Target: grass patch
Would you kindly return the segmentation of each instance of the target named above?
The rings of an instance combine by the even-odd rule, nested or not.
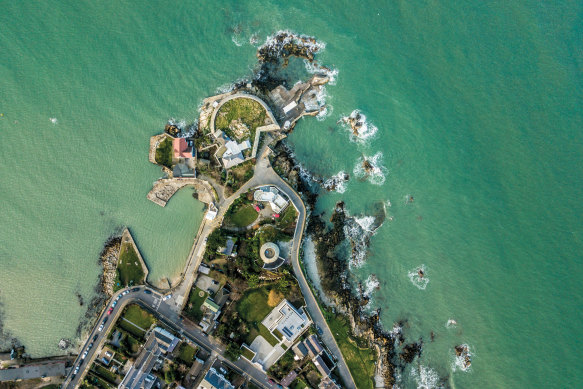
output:
[[[186,364],[190,366],[190,365],[194,360],[197,349],[197,348],[194,347],[186,343],[182,343],[179,349],[178,359]]]
[[[246,227],[257,219],[258,215],[257,211],[253,207],[252,205],[248,204],[242,206],[233,213],[227,216],[226,224],[232,225],[236,227]]]
[[[160,142],[156,150],[155,159],[158,164],[165,166],[172,169],[173,144],[173,140],[167,137],[164,141]]]
[[[94,372],[93,371],[89,371],[84,381],[87,381],[88,386],[83,383],[80,386],[81,388],[86,387],[95,387],[103,389],[113,389],[117,387],[115,386],[110,384],[106,381],[100,377]]]
[[[197,322],[203,318],[203,314],[200,308],[208,296],[208,293],[203,291],[199,287],[195,287],[191,289],[188,302],[183,312],[184,315],[191,320]]]
[[[367,347],[360,348],[356,344],[351,342],[352,333],[350,325],[344,316],[334,314],[324,309],[324,315],[353,377],[358,389],[374,389],[374,368],[376,360],[376,356],[373,350]]]
[[[286,209],[277,222],[277,226],[282,229],[292,228],[291,227],[296,223],[296,221],[298,214],[296,210],[293,205],[290,204]]]
[[[253,351],[244,346],[242,346],[242,355],[250,361],[254,358],[255,354]]]
[[[225,132],[231,139],[235,139],[239,141],[246,139],[254,140],[256,128],[264,125],[266,116],[266,112],[262,105],[252,99],[246,98],[236,98],[225,103],[219,110],[216,116],[215,123],[215,128],[219,129]],[[239,120],[249,128],[249,135],[238,136],[229,127],[232,121]]]
[[[273,335],[263,324],[259,324],[258,328],[259,330],[259,335],[260,335],[272,346],[276,346],[279,342],[277,338],[273,336]]]
[[[120,253],[119,261],[117,267],[117,275],[120,285],[115,285],[121,288],[127,286],[144,284],[145,275],[136,251],[134,249],[132,244],[128,243],[122,243]]]
[[[133,304],[126,307],[123,317],[128,320],[132,322],[142,328],[147,330],[153,324],[157,322],[153,315],[138,305]]]
[[[276,329],[273,331],[273,335],[279,340],[282,340],[283,339],[283,335],[281,333],[278,329]]]
[[[253,177],[254,171],[254,165],[253,160],[249,160],[229,170],[229,177],[227,180],[226,184],[230,186],[234,193],[236,191],[246,182]]]
[[[262,288],[253,289],[246,292],[244,294],[237,304],[236,309],[240,316],[248,325],[251,330],[247,337],[247,343],[250,344],[257,335],[263,336],[272,346],[276,345],[278,341],[261,322],[272,310],[267,304],[269,292],[268,287],[260,287]]]

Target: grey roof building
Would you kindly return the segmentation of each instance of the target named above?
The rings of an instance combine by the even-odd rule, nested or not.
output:
[[[218,373],[214,367],[211,367],[198,387],[198,389],[234,389],[234,387],[222,374]]]

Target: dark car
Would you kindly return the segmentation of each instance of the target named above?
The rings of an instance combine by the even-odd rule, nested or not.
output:
[[[107,322],[108,318],[109,317],[105,317],[102,322],[102,324],[105,324]]]
[[[132,292],[137,292],[141,289],[138,287],[131,289]]]
[[[98,334],[96,334],[95,336],[94,334],[93,341],[94,342],[97,340],[98,336]]]
[[[152,294],[153,293],[149,290],[145,289],[144,292],[144,293],[148,294]]]

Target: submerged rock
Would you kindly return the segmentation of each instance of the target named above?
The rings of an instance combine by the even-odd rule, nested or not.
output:
[[[466,344],[462,344],[454,347],[457,359],[457,361],[460,365],[460,367],[464,370],[468,369],[471,365],[471,355],[469,350],[469,346]]]

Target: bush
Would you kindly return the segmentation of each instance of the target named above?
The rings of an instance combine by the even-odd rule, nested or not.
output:
[[[167,138],[159,144],[156,150],[155,160],[159,164],[167,167],[172,168],[173,145],[173,141],[171,138]]]

